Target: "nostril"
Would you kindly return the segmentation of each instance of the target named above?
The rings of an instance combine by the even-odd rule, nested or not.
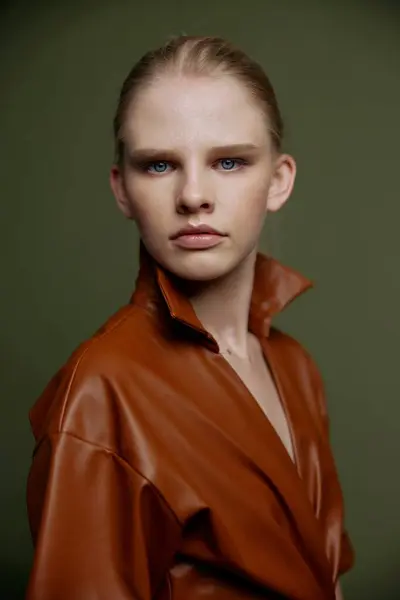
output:
[[[189,198],[186,196],[178,199],[176,203],[176,209],[179,214],[189,214],[200,212],[209,212],[213,210],[213,202],[199,198]]]

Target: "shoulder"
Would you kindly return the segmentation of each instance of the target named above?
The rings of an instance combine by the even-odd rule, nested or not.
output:
[[[148,343],[142,344],[143,339],[150,340],[155,336],[151,334],[155,326],[145,310],[135,305],[126,305],[112,316],[89,338],[79,345],[49,382],[29,413],[32,430],[37,443],[46,435],[68,432],[88,441],[109,446],[112,442],[109,438],[110,427],[116,416],[115,403],[118,396],[116,389],[123,373],[131,372],[137,362],[146,362],[146,355],[150,361],[151,350]]]
[[[285,357],[287,362],[293,360],[293,367],[300,369],[304,368],[307,372],[317,370],[316,364],[311,355],[304,345],[300,343],[297,339],[279,329],[272,327],[270,333],[269,339],[271,347],[274,349],[274,352]]]

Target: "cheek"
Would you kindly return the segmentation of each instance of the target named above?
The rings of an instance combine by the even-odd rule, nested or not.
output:
[[[149,182],[143,182],[138,178],[128,182],[126,188],[127,194],[132,210],[133,217],[139,229],[143,232],[161,228],[166,215],[165,204],[165,197],[163,202],[163,195],[161,190],[157,189],[157,186],[149,185]]]
[[[135,221],[142,235],[148,238],[154,236],[158,236],[160,232],[166,229],[165,218],[165,211],[163,211],[161,206],[157,203],[151,202],[135,202]]]
[[[249,181],[239,182],[233,189],[233,193],[235,208],[236,219],[240,219],[242,223],[252,224],[261,222],[266,215],[269,184],[265,177]]]

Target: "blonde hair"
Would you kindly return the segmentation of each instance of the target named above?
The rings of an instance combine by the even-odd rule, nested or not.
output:
[[[168,72],[174,72],[184,75],[215,75],[220,74],[233,76],[244,84],[264,110],[275,150],[280,151],[283,137],[283,122],[273,87],[262,67],[245,53],[223,38],[181,35],[172,39],[162,46],[145,54],[133,67],[123,83],[114,120],[115,158],[116,163],[123,164],[124,150],[123,127],[127,111],[137,92],[145,86],[151,83],[154,78]]]

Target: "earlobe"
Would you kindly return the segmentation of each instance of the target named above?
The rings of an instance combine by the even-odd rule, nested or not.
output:
[[[267,204],[267,211],[272,212],[276,212],[282,208],[289,198],[293,189],[296,173],[296,163],[293,157],[286,155],[280,155],[277,159],[268,195]]]
[[[110,176],[110,185],[118,207],[127,219],[134,219],[134,216],[131,204],[127,196],[122,174],[119,166],[113,165],[111,169]]]

